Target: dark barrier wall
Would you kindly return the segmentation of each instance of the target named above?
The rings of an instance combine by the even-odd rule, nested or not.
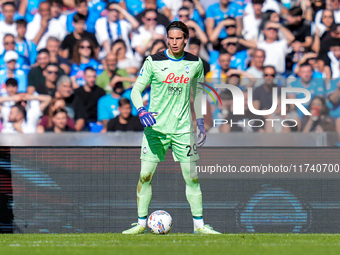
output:
[[[14,196],[14,221],[18,231],[25,233],[52,233],[121,232],[137,220],[136,199],[136,187],[139,176],[140,162],[140,148],[133,147],[115,148],[94,147],[54,148],[50,147],[22,148],[10,148],[11,165],[7,164],[9,150],[1,150],[1,163],[4,170],[11,170]],[[317,232],[340,233],[340,178],[290,178],[278,178],[247,178],[246,174],[241,178],[231,179],[226,175],[220,175],[212,178],[202,174],[201,185],[203,196],[205,222],[211,224],[219,231],[232,233],[247,232],[285,232],[306,233]],[[315,163],[322,159],[333,164],[339,161],[340,150],[336,148],[204,148],[200,150],[200,165],[210,165],[217,161],[221,164],[256,164],[267,163],[283,164]],[[149,213],[155,210],[164,209],[172,215],[174,223],[173,232],[193,232],[192,220],[189,207],[185,197],[185,186],[178,163],[174,163],[169,150],[165,162],[159,164],[153,183],[153,198]]]

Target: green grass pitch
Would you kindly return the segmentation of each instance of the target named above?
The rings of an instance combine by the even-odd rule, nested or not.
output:
[[[110,254],[136,254],[141,255],[162,254],[183,254],[187,255],[194,254],[240,254],[244,255],[253,254],[285,254],[289,255],[300,254],[323,254],[340,254],[340,234],[225,234],[214,236],[187,234],[180,234],[158,235],[149,234],[134,236],[127,236],[120,234],[16,234],[10,235],[0,235],[0,254],[21,255],[59,254],[64,255],[89,254],[93,255]]]

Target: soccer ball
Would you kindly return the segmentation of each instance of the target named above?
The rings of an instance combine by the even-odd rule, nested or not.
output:
[[[157,234],[165,234],[169,233],[173,225],[171,215],[167,212],[163,210],[157,210],[150,215],[148,219],[148,227],[152,233]]]

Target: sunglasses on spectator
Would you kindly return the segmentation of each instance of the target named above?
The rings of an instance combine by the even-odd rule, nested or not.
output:
[[[4,45],[10,45],[10,44],[14,45],[16,43],[13,41],[9,42],[4,42]]]
[[[91,47],[89,46],[80,46],[80,49],[91,49]]]
[[[145,20],[150,21],[157,21],[157,18],[148,18]]]
[[[272,77],[275,77],[275,74],[264,74],[265,77],[270,77],[268,76]]]
[[[189,18],[189,15],[179,15],[179,19],[180,18],[184,17]]]
[[[47,71],[48,74],[53,74],[58,75],[60,73],[57,71]]]
[[[277,32],[279,30],[276,28],[270,27],[265,30],[273,30]]]
[[[224,27],[227,29],[230,28],[235,28],[237,26],[233,25],[229,25]]]

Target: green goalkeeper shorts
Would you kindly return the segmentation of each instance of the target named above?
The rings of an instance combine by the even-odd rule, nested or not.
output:
[[[164,161],[165,155],[170,146],[172,150],[172,154],[175,161],[184,162],[198,161],[199,157],[195,140],[194,134],[190,132],[186,133],[170,134],[166,134],[156,131],[152,129],[146,128],[144,131],[142,144],[141,151],[141,159],[146,161],[157,162]]]

